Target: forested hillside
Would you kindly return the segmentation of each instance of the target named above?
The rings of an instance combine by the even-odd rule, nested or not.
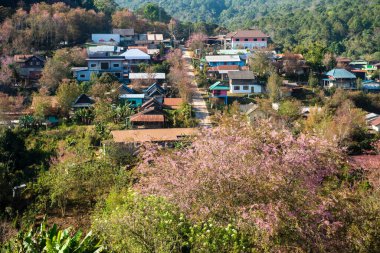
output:
[[[380,0],[369,1],[351,0],[315,0],[311,1],[301,0],[196,0],[189,1],[183,0],[178,1],[164,0],[134,0],[130,1],[118,0],[119,5],[134,9],[147,2],[160,2],[161,6],[171,15],[182,20],[211,22],[228,27],[229,29],[246,28],[253,26],[258,26],[272,36],[274,42],[286,49],[293,49],[297,44],[307,48],[312,43],[318,42],[338,54],[345,54],[349,56],[363,56],[368,54],[375,58],[380,58],[379,32],[380,22]]]

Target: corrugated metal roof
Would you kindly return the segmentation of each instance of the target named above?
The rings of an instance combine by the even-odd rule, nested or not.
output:
[[[254,74],[250,71],[230,71],[228,72],[228,76],[230,79],[241,80],[254,80],[255,78]]]
[[[165,79],[166,77],[165,73],[130,73],[129,75],[129,79],[133,80],[134,79]]]
[[[253,30],[239,30],[235,32],[228,33],[226,36],[226,38],[265,38],[269,37],[268,35],[264,33],[260,30],[256,29],[251,29]]]
[[[205,58],[207,62],[240,62],[241,60],[239,55],[213,55],[211,56],[206,56]]]
[[[166,129],[142,129],[132,130],[112,131],[111,133],[115,142],[119,143],[142,142],[149,142],[170,141],[176,141],[180,139],[185,136],[193,136],[198,134],[199,130],[195,128],[168,128]]]
[[[327,76],[331,76],[336,79],[338,78],[339,79],[343,78],[344,79],[355,79],[356,77],[355,75],[345,69],[341,69],[335,68],[337,69],[333,69],[326,73]]]
[[[150,60],[150,56],[142,51],[138,49],[130,49],[119,56],[121,56],[125,57],[126,60]]]

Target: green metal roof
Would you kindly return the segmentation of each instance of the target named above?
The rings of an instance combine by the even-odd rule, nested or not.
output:
[[[355,79],[356,77],[355,75],[348,71],[344,69],[339,69],[335,68],[337,69],[333,69],[326,73],[327,76],[331,76],[335,78],[336,79]]]
[[[229,86],[228,86],[224,84],[219,81],[215,83],[208,88],[211,90],[227,90],[227,91],[229,90]]]

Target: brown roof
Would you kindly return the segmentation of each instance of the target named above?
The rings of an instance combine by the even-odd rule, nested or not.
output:
[[[165,120],[164,116],[163,114],[159,115],[154,115],[138,114],[134,114],[130,119],[131,122],[164,122]]]
[[[226,35],[226,38],[268,38],[269,36],[264,33],[260,30],[256,29],[251,29],[253,30],[239,30],[235,32],[231,32]]]
[[[195,128],[169,128],[167,129],[146,129],[130,130],[112,131],[111,133],[115,142],[119,143],[138,142],[147,142],[168,141],[176,141],[180,139],[184,136],[189,136],[196,135],[200,132]]]
[[[183,102],[183,99],[181,98],[164,98],[163,104],[168,107],[174,108],[175,109],[179,108]]]
[[[219,70],[239,70],[239,66],[237,65],[221,65],[216,68]]]
[[[128,46],[128,49],[137,49],[147,54],[148,54],[148,47],[144,46],[146,47],[142,46]]]
[[[374,126],[380,125],[380,117],[378,117],[376,118],[369,123]]]
[[[29,59],[29,58],[33,56],[34,55],[15,55],[14,58],[15,62],[24,62]]]

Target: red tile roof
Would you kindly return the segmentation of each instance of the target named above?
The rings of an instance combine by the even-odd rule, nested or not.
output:
[[[218,66],[217,69],[220,70],[239,70],[239,66],[237,65],[220,65],[222,66]]]
[[[149,115],[141,114],[137,114],[133,116],[130,119],[131,122],[164,122],[165,120],[164,115]]]

